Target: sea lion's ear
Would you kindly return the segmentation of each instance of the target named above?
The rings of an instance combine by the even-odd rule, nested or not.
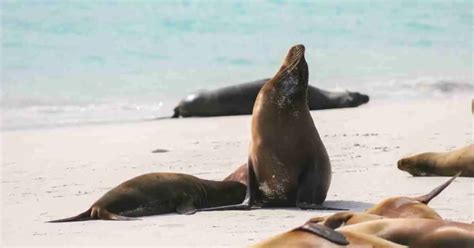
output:
[[[197,210],[192,203],[190,199],[189,201],[184,202],[176,207],[176,212],[179,214],[189,215],[193,214],[197,212]]]
[[[345,236],[341,233],[330,228],[320,224],[310,223],[306,223],[306,224],[296,229],[297,230],[299,230],[311,233],[339,245],[348,245],[349,243]]]

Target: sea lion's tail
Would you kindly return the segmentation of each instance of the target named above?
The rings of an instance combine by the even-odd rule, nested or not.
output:
[[[47,222],[49,223],[55,223],[70,222],[81,221],[92,220],[91,216],[91,212],[92,210],[90,207],[88,210],[76,216],[71,217],[67,218],[54,220],[50,221]]]
[[[447,181],[441,185],[437,187],[427,194],[425,195],[419,196],[415,198],[414,199],[425,204],[427,204],[435,197],[439,194],[447,187],[452,183],[452,181],[462,173],[460,172],[459,172]]]

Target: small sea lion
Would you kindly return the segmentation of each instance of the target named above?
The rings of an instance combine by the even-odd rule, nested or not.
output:
[[[474,144],[471,144],[465,147],[448,152],[428,152],[404,158],[398,161],[398,168],[409,173],[414,176],[452,176],[461,171],[461,177],[474,177]]]
[[[270,80],[269,78],[225,87],[208,91],[202,91],[190,94],[178,103],[174,110],[173,118],[179,117],[206,116],[248,115],[252,113],[253,107],[258,93],[265,83]],[[343,91],[345,92],[328,91],[317,88],[310,85],[308,87],[308,105],[310,110],[314,110],[351,107],[356,107],[369,101],[369,96],[357,92]]]
[[[192,214],[201,208],[206,208],[241,203],[245,197],[246,187],[242,183],[227,181],[214,181],[201,179],[187,174],[171,173],[148,173],[131,179],[110,190],[98,200],[86,211],[76,216],[68,218],[50,221],[48,222],[62,222],[81,221],[97,219],[108,220],[130,220],[135,219],[133,217],[155,215],[167,213]]]

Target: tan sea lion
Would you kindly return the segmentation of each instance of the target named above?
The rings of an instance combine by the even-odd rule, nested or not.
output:
[[[342,233],[350,232],[376,236],[394,243],[411,247],[443,247],[470,248],[474,247],[474,225],[466,223],[437,220],[418,218],[399,218],[395,219],[385,219],[369,221],[357,224],[344,226],[335,230]]]
[[[404,158],[398,161],[398,168],[409,173],[414,176],[452,176],[461,171],[461,177],[474,177],[474,143],[465,147],[448,152],[437,153],[433,152],[424,153]]]
[[[460,175],[460,171],[457,174],[441,185],[437,187],[427,194],[421,196],[415,197],[407,197],[403,196],[397,197],[392,197],[384,200],[367,210],[366,209],[366,213],[373,214],[390,218],[420,218],[437,219],[441,220],[442,218],[436,211],[428,206],[428,204],[432,199],[438,195],[447,187],[453,182],[456,177]]]
[[[171,173],[149,173],[131,179],[110,190],[98,200],[86,211],[76,216],[68,218],[50,221],[51,222],[65,222],[91,220],[95,219],[110,220],[131,220],[131,217],[145,216],[176,212],[180,214],[191,214],[202,208],[213,207],[241,203],[245,197],[246,187],[242,183],[227,181],[213,181],[201,179],[187,174]]]
[[[305,49],[303,45],[296,45],[290,49],[280,69],[272,79],[265,83],[258,95],[253,110],[251,132],[251,140],[247,165],[247,195],[243,205],[214,208],[209,210],[238,209],[249,209],[252,205],[269,206],[295,206],[306,209],[329,209],[321,205],[325,200],[331,179],[331,167],[328,155],[324,145],[320,138],[310,114],[307,102],[308,68],[304,55]]]
[[[256,248],[292,247],[295,248],[315,248],[322,247],[320,248],[353,247],[405,247],[375,236],[356,232],[344,231],[337,231],[319,224],[313,223],[306,223],[304,225],[287,232],[278,235],[258,243],[251,247]]]
[[[369,214],[364,214],[368,220],[361,223],[334,228],[309,221],[302,226],[285,233],[276,236],[259,243],[252,247],[363,247],[442,247],[471,248],[474,244],[474,225],[465,223],[417,218],[377,219],[377,215],[372,220]]]
[[[432,199],[438,195],[448,186],[449,186],[458,175],[453,176],[450,180],[437,187],[427,194],[416,197],[408,197],[402,196],[385,199],[362,213],[348,212],[340,212],[327,216],[315,217],[309,220],[309,222],[322,224],[333,229],[346,225],[350,225],[373,220],[387,218],[421,218],[442,220],[442,217],[433,209],[427,205]]]

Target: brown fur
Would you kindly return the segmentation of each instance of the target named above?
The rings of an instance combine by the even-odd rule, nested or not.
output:
[[[405,219],[387,219],[375,220],[352,225],[345,226],[335,230],[343,233],[350,232],[360,233],[375,236],[395,243],[412,247],[468,247],[470,248],[474,246],[474,225],[465,223],[416,218],[409,218]]]
[[[414,176],[452,176],[461,171],[461,177],[474,177],[474,143],[465,147],[448,152],[441,152],[437,153],[433,152],[423,153],[404,158],[398,161],[398,168],[401,170],[406,171]]]
[[[247,184],[247,195],[245,201],[239,205],[206,209],[213,210],[247,209],[254,205],[267,206],[296,206],[301,208],[322,209],[329,209],[321,205],[325,200],[331,179],[331,168],[328,154],[315,126],[307,104],[308,74],[308,67],[304,55],[305,49],[303,45],[296,45],[290,49],[280,69],[272,79],[265,83],[258,95],[253,110],[251,129],[251,140],[246,171],[241,165],[239,175],[231,176],[232,180],[243,181],[243,175]]]
[[[235,182],[228,182],[204,180],[187,174],[171,173],[149,173],[131,179],[119,185],[108,192],[98,200],[86,211],[76,216],[68,218],[51,221],[49,222],[63,222],[80,221],[96,219],[109,220],[130,220],[134,217],[177,212],[181,214],[191,214],[202,208],[213,207],[232,204],[236,204],[242,201],[245,196],[245,185]]]
[[[308,68],[304,56],[305,48],[301,44],[291,48],[277,74],[263,86],[258,95],[253,110],[251,133],[252,137],[248,162],[248,167],[255,176],[255,182],[249,186],[255,195],[255,201],[264,205],[279,206],[292,206],[309,207],[313,204],[320,204],[324,201],[329,187],[331,176],[331,169],[328,155],[316,129],[307,104]]]

